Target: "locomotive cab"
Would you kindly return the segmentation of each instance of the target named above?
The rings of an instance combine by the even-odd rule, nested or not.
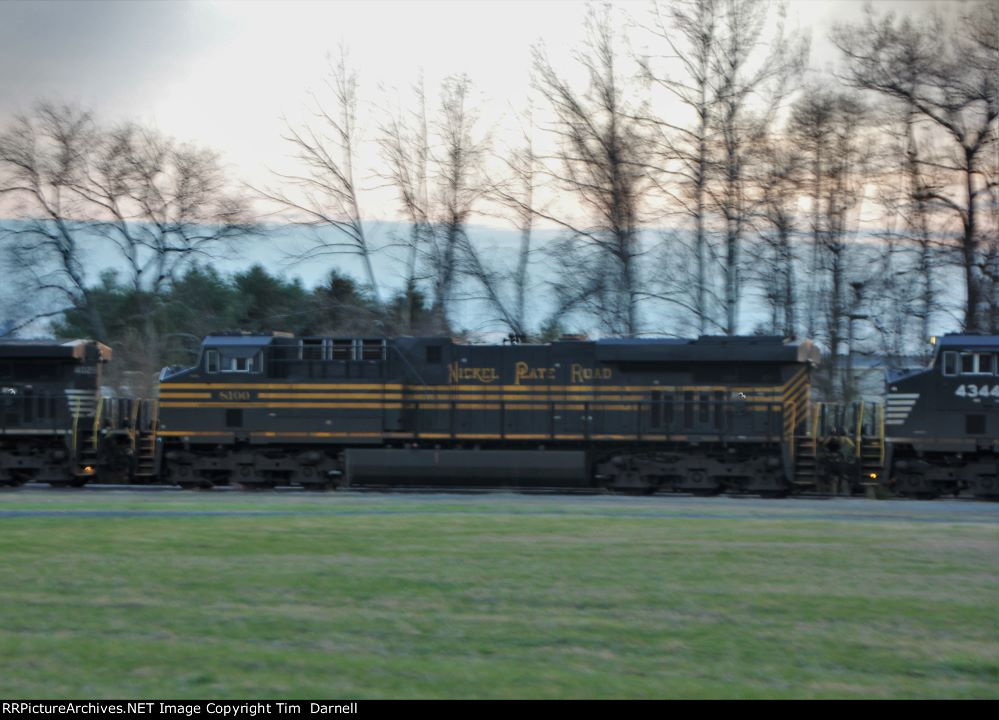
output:
[[[939,338],[931,364],[925,369],[889,375],[886,403],[886,437],[891,447],[891,478],[899,493],[921,497],[954,494],[966,489],[979,496],[999,496],[997,465],[999,454],[999,336],[953,334]]]

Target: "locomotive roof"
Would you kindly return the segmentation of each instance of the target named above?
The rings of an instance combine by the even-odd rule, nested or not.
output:
[[[702,336],[697,338],[606,338],[593,341],[579,340],[562,340],[552,344],[563,345],[588,344],[594,347],[596,358],[601,361],[642,362],[686,361],[691,362],[819,362],[819,353],[810,340],[793,340],[777,336]],[[248,354],[258,348],[294,342],[303,338],[265,334],[228,334],[205,336],[203,345],[217,348],[227,348],[231,354]],[[406,345],[413,343],[443,342],[463,346],[448,337],[419,337],[404,336],[394,339]],[[466,345],[470,347],[489,347],[489,345]]]
[[[957,334],[949,334],[938,338],[938,347],[977,349],[999,349],[999,335]]]
[[[9,358],[26,358],[75,359],[79,361],[85,361],[88,347],[96,347],[98,354],[98,362],[110,362],[112,355],[111,348],[101,343],[86,339],[65,340],[49,339],[0,339],[0,357]]]
[[[268,345],[273,341],[275,336],[269,335],[211,335],[204,338],[204,344],[219,347],[259,347]]]
[[[696,339],[651,339],[609,338],[596,341],[596,356],[599,360],[640,362],[645,361],[737,362],[819,362],[819,353],[809,340],[795,341],[776,336],[702,336]]]

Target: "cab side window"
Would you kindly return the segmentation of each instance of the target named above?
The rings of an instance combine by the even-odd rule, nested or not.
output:
[[[223,372],[244,373],[259,373],[262,369],[261,353],[259,351],[252,356],[248,357],[225,357],[223,360]]]
[[[206,350],[206,373],[218,373],[220,370],[220,359],[218,350]]]
[[[249,359],[247,358],[235,357],[230,359],[230,365],[228,370],[232,372],[247,372],[249,365]]]
[[[961,375],[993,375],[995,372],[995,354],[986,352],[969,352],[960,354]]]
[[[958,353],[951,351],[943,352],[943,376],[956,376],[958,373]]]

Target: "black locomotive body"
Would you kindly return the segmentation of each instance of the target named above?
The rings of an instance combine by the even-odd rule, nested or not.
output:
[[[307,487],[366,486],[607,487],[631,491],[678,490],[709,494],[728,490],[778,495],[815,479],[795,475],[796,438],[806,432],[811,414],[809,372],[818,355],[810,343],[764,337],[636,340],[562,341],[549,344],[460,345],[447,338],[298,338],[276,334],[267,336],[227,335],[206,337],[197,366],[161,376],[157,435],[162,448],[162,479],[188,486],[236,483],[252,488],[291,484]]]
[[[947,335],[938,340],[933,360],[928,368],[889,376],[885,415],[886,439],[889,447],[888,472],[895,490],[901,494],[918,497],[934,497],[943,494],[957,494],[964,489],[979,497],[999,498],[999,336],[965,335]]]
[[[111,359],[111,349],[99,343],[87,340],[58,341],[52,340],[0,340],[0,484],[20,484],[31,480],[58,485],[81,485],[95,474],[98,459],[95,449],[98,425],[102,365]]]

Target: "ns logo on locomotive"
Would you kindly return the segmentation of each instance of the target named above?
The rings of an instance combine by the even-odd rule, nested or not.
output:
[[[205,337],[195,366],[162,371],[157,399],[110,398],[101,392],[102,367],[112,359],[111,349],[95,341],[0,341],[0,483],[157,482],[204,488],[232,484],[254,489],[290,485],[311,489],[362,487],[443,487],[574,488],[634,493],[679,492],[708,495],[724,492],[779,496],[797,492],[854,493],[877,490],[918,497],[964,493],[999,498],[999,336],[948,335],[940,339],[929,367],[888,376],[885,403],[862,402],[845,409],[815,401],[809,379],[820,355],[810,342],[771,337],[701,337],[697,339],[570,339],[544,344],[465,345],[444,337],[354,338],[272,335],[224,334]]]

